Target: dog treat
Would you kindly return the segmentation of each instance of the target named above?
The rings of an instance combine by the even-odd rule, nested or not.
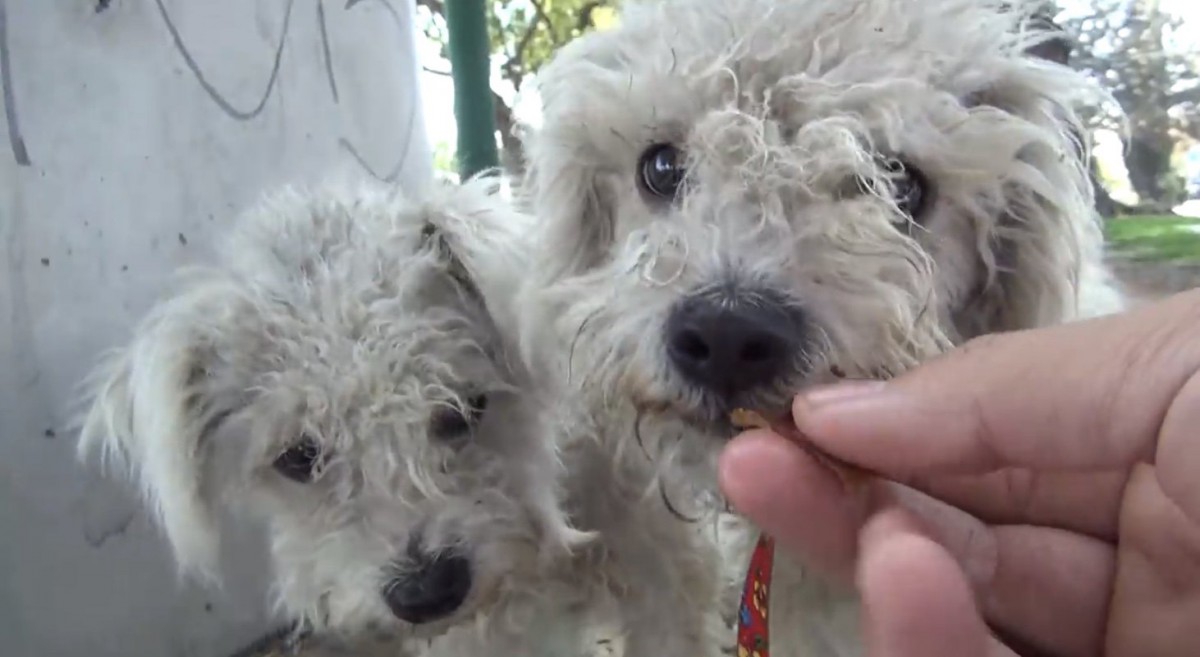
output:
[[[738,408],[733,410],[730,417],[731,421],[735,427],[743,430],[750,429],[766,429],[771,428],[771,423],[763,416],[759,413],[750,409]]]
[[[755,429],[769,429],[800,444],[818,463],[832,471],[846,490],[853,490],[865,484],[870,475],[866,470],[844,462],[822,451],[809,441],[798,435],[792,423],[783,421],[773,422],[762,414],[751,409],[737,408],[730,413],[730,421],[737,428],[742,430]]]

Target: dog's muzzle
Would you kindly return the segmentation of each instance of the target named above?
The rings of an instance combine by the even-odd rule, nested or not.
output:
[[[806,320],[803,312],[782,295],[768,289],[751,289],[733,286],[701,290],[684,298],[669,314],[665,327],[665,342],[670,362],[682,377],[725,406],[732,408],[739,400],[752,395],[758,389],[776,384],[795,367],[801,351]]]
[[[382,591],[384,599],[390,610],[398,619],[413,624],[421,624],[435,621],[451,615],[460,608],[470,592],[472,584],[472,571],[470,559],[452,550],[425,554],[418,549],[410,548],[406,566],[401,574],[387,582]]]

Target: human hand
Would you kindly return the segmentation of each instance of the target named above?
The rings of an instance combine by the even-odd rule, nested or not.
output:
[[[1121,315],[1045,329],[981,338],[888,383],[846,383],[798,395],[793,410],[797,431],[823,451],[880,474],[859,499],[792,441],[769,431],[750,431],[731,442],[721,458],[721,483],[731,503],[809,565],[833,577],[854,580],[864,601],[866,640],[872,657],[1017,655],[989,634],[991,626],[1023,655],[1172,656],[1200,653],[1200,465],[1200,290]],[[954,506],[939,505],[916,490]]]

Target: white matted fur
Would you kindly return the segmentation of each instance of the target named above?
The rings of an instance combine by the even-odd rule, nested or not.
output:
[[[529,174],[522,191],[541,222],[535,232],[539,261],[523,299],[523,354],[576,415],[564,421],[566,453],[585,452],[586,469],[570,458],[572,486],[584,480],[593,494],[573,519],[579,528],[599,531],[610,559],[637,575],[627,599],[670,616],[670,629],[628,626],[629,657],[696,655],[710,649],[701,630],[719,564],[695,526],[680,519],[716,508],[715,458],[731,434],[727,413],[737,405],[783,414],[796,389],[842,377],[889,377],[982,334],[1049,325],[1120,309],[1124,303],[1102,263],[1102,237],[1095,212],[1077,107],[1100,93],[1078,73],[1026,53],[1049,36],[1028,20],[1040,3],[1002,0],[650,0],[627,3],[616,28],[584,36],[562,49],[540,75],[544,125],[529,136]],[[681,310],[699,305],[707,313],[773,314],[793,335],[769,335],[785,364],[755,385],[697,379],[679,364],[716,350],[688,348],[677,341]],[[782,566],[775,589],[773,652],[811,656],[857,654],[856,604],[848,593],[832,590],[793,566]],[[670,190],[642,182],[646,162],[677,166]]]

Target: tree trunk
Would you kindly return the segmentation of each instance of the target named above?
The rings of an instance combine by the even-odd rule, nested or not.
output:
[[[500,136],[501,145],[500,162],[501,166],[507,175],[511,176],[511,180],[520,180],[525,170],[525,162],[522,142],[518,132],[521,127],[514,115],[512,110],[498,94],[493,93],[493,100],[495,108],[496,123]]]
[[[1131,135],[1126,153],[1124,158],[1130,182],[1139,197],[1139,206],[1156,207],[1169,204],[1163,184],[1165,177],[1169,174],[1172,149],[1169,139],[1165,142],[1157,132],[1149,133],[1135,129]]]
[[[1098,214],[1105,219],[1111,218],[1120,214],[1119,206],[1116,202],[1110,195],[1098,176],[1097,167],[1093,162],[1092,170],[1089,175],[1093,189],[1094,197],[1094,206]]]

